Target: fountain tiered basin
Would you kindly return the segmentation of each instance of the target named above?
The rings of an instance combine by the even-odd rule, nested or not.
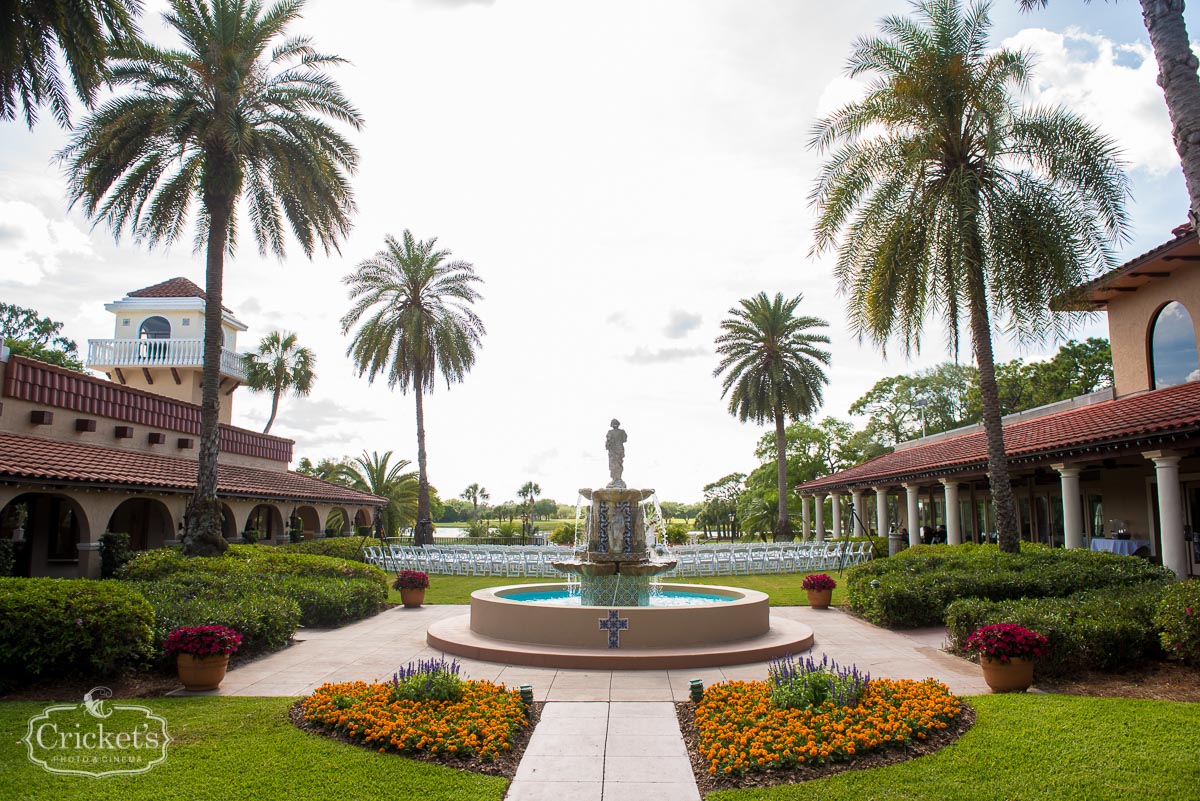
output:
[[[566,668],[621,669],[666,669],[739,664],[804,652],[813,646],[813,630],[798,622],[771,617],[766,593],[732,587],[668,583],[661,586],[674,596],[669,603],[659,602],[652,588],[652,578],[675,567],[675,561],[653,554],[646,544],[645,512],[642,504],[654,491],[610,487],[579,492],[591,503],[586,522],[586,549],[575,559],[554,563],[558,570],[579,577],[579,583],[509,585],[472,592],[470,614],[439,621],[427,629],[428,645],[464,658],[523,665]]]

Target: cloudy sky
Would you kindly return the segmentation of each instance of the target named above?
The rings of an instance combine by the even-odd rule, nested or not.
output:
[[[485,282],[479,311],[489,329],[475,368],[462,385],[439,386],[426,404],[430,478],[446,498],[479,481],[497,502],[513,498],[523,481],[537,480],[546,496],[573,503],[576,489],[607,482],[603,442],[609,419],[617,416],[628,433],[625,478],[633,486],[656,487],[662,499],[699,500],[703,485],[735,470],[750,471],[760,427],[735,421],[720,398],[713,341],[725,313],[739,299],[758,292],[804,293],[803,311],[829,320],[834,356],[823,414],[838,416],[880,377],[930,366],[948,357],[935,322],[923,352],[911,360],[858,343],[848,332],[843,302],[831,281],[831,257],[809,259],[812,219],[806,200],[821,160],[805,146],[814,119],[854,97],[858,88],[842,75],[852,40],[908,4],[881,0],[664,0],[601,2],[546,0],[310,0],[297,31],[352,62],[334,73],[368,122],[354,138],[363,156],[354,185],[360,212],[340,254],[307,260],[296,245],[282,263],[245,248],[226,264],[226,303],[249,327],[243,347],[275,328],[294,330],[317,353],[319,380],[310,399],[285,399],[273,433],[295,438],[297,459],[390,450],[415,461],[413,399],[355,376],[337,322],[348,306],[342,277],[406,228],[472,263]],[[1161,243],[1185,217],[1186,197],[1138,4],[1054,0],[1047,11],[1021,15],[1014,0],[996,0],[993,42],[1034,52],[1038,65],[1028,102],[1066,103],[1122,142],[1134,184],[1132,256]],[[203,284],[203,262],[187,241],[154,253],[99,228],[66,206],[63,176],[54,156],[66,137],[52,125],[0,124],[0,298],[66,321],[66,333],[80,342],[112,336],[113,320],[102,304],[177,274]],[[234,422],[262,430],[270,402],[243,389],[235,395]],[[148,0],[143,28],[164,42],[159,0]],[[999,341],[997,358],[1039,358],[1056,349],[1054,342],[1023,353]],[[1107,335],[1103,318],[1081,325],[1076,335]]]

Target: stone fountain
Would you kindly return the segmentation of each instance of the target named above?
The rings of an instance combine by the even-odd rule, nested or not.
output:
[[[589,606],[649,606],[650,586],[652,577],[675,568],[676,560],[655,560],[646,542],[646,524],[643,503],[655,494],[653,489],[628,489],[623,480],[624,443],[628,437],[615,418],[605,440],[609,458],[610,483],[603,489],[579,489],[579,494],[590,503],[585,525],[586,547],[581,558],[552,563],[555,569],[580,576],[581,604]]]

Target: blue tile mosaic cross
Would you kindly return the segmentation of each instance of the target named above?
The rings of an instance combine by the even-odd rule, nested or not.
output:
[[[613,609],[608,611],[607,618],[601,618],[599,621],[599,629],[608,631],[608,648],[620,648],[619,631],[629,629],[629,620],[626,618],[620,618],[618,610]]]

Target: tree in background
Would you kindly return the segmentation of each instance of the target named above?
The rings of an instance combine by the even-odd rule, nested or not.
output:
[[[70,128],[70,99],[65,82],[59,72],[59,57],[64,62],[77,95],[90,109],[101,84],[110,40],[135,40],[141,35],[135,21],[142,11],[142,0],[9,0],[0,13],[0,118],[10,120],[16,117],[19,106],[28,128],[32,129],[37,119],[37,108],[48,104],[60,127]]]
[[[718,538],[727,531],[732,539],[737,534],[737,505],[745,489],[746,473],[732,473],[704,486],[704,502],[701,510],[696,519],[696,524],[702,527],[707,536],[711,529],[717,532]]]
[[[263,432],[268,434],[277,416],[280,396],[289,391],[298,396],[307,396],[311,391],[315,378],[315,357],[309,348],[297,346],[297,334],[271,331],[260,343],[257,349],[242,356],[247,376],[247,384],[253,391],[269,391],[272,397],[271,412]]]
[[[287,36],[286,29],[300,16],[301,0],[285,0],[267,9],[245,0],[171,0],[165,19],[183,48],[170,51],[132,38],[114,43],[105,79],[120,92],[82,122],[59,157],[68,163],[71,204],[81,202],[88,218],[108,224],[117,238],[126,227],[136,241],[168,245],[184,234],[193,205],[199,202],[195,242],[206,251],[206,271],[201,414],[196,487],[188,508],[184,550],[188,555],[215,555],[225,550],[221,508],[216,496],[224,259],[235,252],[238,202],[245,197],[248,221],[261,254],[284,255],[285,231],[290,231],[310,258],[319,241],[328,254],[348,232],[354,206],[348,178],[359,160],[355,148],[326,121],[331,119],[360,129],[363,120],[323,69],[344,60],[317,52],[307,37]]]
[[[823,320],[809,316],[795,316],[804,295],[785,300],[781,292],[770,298],[764,291],[729,310],[730,317],[721,322],[722,332],[715,341],[721,362],[714,371],[715,377],[723,374],[722,397],[729,396],[729,411],[741,421],[774,422],[777,439],[777,483],[778,513],[775,531],[778,540],[791,540],[793,535],[789,516],[784,431],[786,421],[815,413],[822,401],[822,388],[829,381],[821,367],[830,363],[830,353],[817,346],[829,344],[829,337],[812,331],[829,325]]]
[[[360,375],[366,373],[369,382],[384,374],[389,387],[398,387],[404,395],[412,388],[416,401],[419,488],[417,522],[413,540],[419,545],[432,543],[432,520],[429,500],[424,413],[424,394],[432,392],[438,373],[449,384],[462,381],[473,365],[485,328],[470,305],[481,298],[474,285],[481,281],[471,264],[461,260],[449,261],[450,251],[435,249],[436,237],[420,242],[406,229],[399,240],[388,234],[385,248],[361,263],[344,281],[349,287],[354,306],[341,320],[342,334],[347,334],[362,320],[348,350]]]
[[[518,497],[523,499],[527,515],[533,512],[533,504],[535,500],[541,493],[540,485],[532,481],[528,481],[517,491]]]
[[[851,327],[883,349],[894,336],[908,353],[919,349],[922,327],[931,312],[941,315],[952,351],[958,351],[960,324],[967,323],[978,369],[990,484],[1001,548],[1012,553],[1019,549],[1017,517],[1005,453],[992,346],[992,309],[1004,315],[1004,328],[1022,341],[1033,341],[1067,325],[1049,310],[1050,301],[1114,264],[1114,246],[1126,237],[1129,187],[1113,142],[1079,117],[1061,108],[1018,109],[1011,96],[1026,85],[1031,68],[1026,54],[989,48],[987,6],[974,4],[964,12],[956,0],[928,0],[917,5],[917,20],[892,16],[881,21],[881,35],[856,40],[849,64],[849,77],[874,76],[865,97],[838,110],[815,126],[812,147],[831,152],[811,196],[818,215],[813,253],[837,247],[836,279],[847,296]]]
[[[482,502],[485,506],[490,497],[488,490],[477,483],[472,483],[466,487],[459,497],[471,503],[473,511],[472,516],[472,520],[478,520],[479,516],[479,507]]]
[[[327,457],[320,459],[318,463],[314,465],[309,457],[302,457],[297,464],[296,472],[333,483],[347,485],[347,480],[345,474],[345,468],[350,465],[351,461],[350,457],[343,457],[338,461]]]
[[[62,335],[63,323],[54,321],[47,317],[39,317],[37,310],[0,302],[0,341],[16,355],[23,356],[63,367],[78,372],[83,372],[83,365],[79,358],[78,347],[74,341]]]
[[[387,451],[382,456],[376,452],[368,454],[364,451],[362,455],[339,467],[338,471],[342,483],[352,488],[388,499],[388,503],[382,511],[384,528],[390,538],[399,536],[401,531],[413,525],[417,514],[418,477],[414,472],[404,472],[411,463],[407,460],[401,459],[392,464],[393,451]]]
[[[1192,50],[1184,16],[1185,0],[1141,0],[1143,18],[1159,69],[1158,83],[1163,90],[1172,126],[1172,135],[1181,164],[1190,201],[1190,219],[1195,225],[1200,217],[1200,78],[1197,60]],[[1045,7],[1049,0],[1019,0],[1022,9],[1028,11],[1036,6]]]

